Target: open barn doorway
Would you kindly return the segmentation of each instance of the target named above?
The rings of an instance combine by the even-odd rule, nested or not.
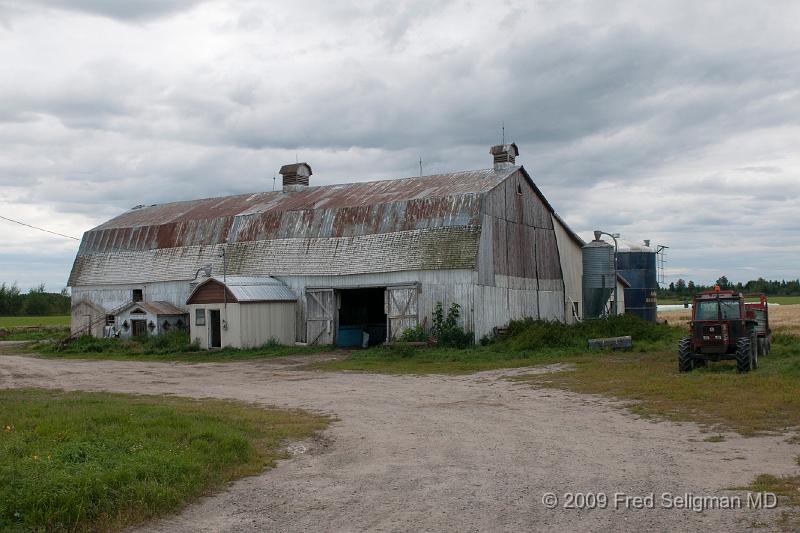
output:
[[[384,343],[386,339],[387,318],[384,305],[385,286],[375,288],[343,289],[338,291],[338,326],[336,338],[336,345],[344,347],[362,346],[364,341],[364,334],[367,334],[367,344],[371,346]]]

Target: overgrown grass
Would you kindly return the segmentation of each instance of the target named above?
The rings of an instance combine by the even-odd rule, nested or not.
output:
[[[59,315],[57,316],[0,316],[0,328],[8,328],[22,326],[63,326],[68,327],[70,324],[70,315]]]
[[[780,508],[791,507],[795,509],[784,509],[781,513],[780,517],[778,521],[778,525],[783,531],[792,532],[800,531],[800,513],[797,509],[800,505],[800,475],[790,476],[777,476],[764,474],[759,476],[748,486],[742,489],[754,492],[770,492],[776,494]]]
[[[335,350],[333,346],[291,346],[269,343],[260,347],[243,349],[229,348],[218,350],[200,350],[197,344],[190,343],[188,335],[184,332],[172,331],[160,335],[129,339],[102,339],[86,336],[77,339],[61,349],[54,343],[44,343],[32,346],[33,350],[44,356],[58,358],[169,361],[201,362],[208,361],[230,361],[325,352]]]
[[[685,374],[678,373],[675,350],[646,353],[603,353],[596,356],[583,356],[573,360],[574,370],[514,378],[528,381],[542,387],[566,389],[583,393],[599,394],[634,401],[629,408],[643,416],[692,421],[714,428],[732,429],[744,435],[751,435],[800,427],[800,337],[782,334],[776,335],[771,355],[760,360],[758,370],[744,375],[738,374],[732,362],[711,363],[708,368]]]
[[[569,325],[558,322],[537,321],[531,320],[512,322],[507,335],[485,346],[475,346],[464,349],[433,347],[410,347],[401,345],[388,347],[377,347],[366,350],[353,352],[347,359],[315,363],[313,367],[330,370],[355,370],[376,372],[421,374],[430,373],[466,373],[501,368],[510,368],[573,360],[588,353],[594,353],[596,357],[600,352],[589,352],[587,341],[591,338],[631,335],[634,340],[634,351],[664,350],[674,345],[681,336],[685,334],[682,328],[649,323],[629,314],[605,320],[586,321],[580,324]]]
[[[264,409],[231,402],[95,393],[30,390],[0,390],[0,531],[111,531],[178,509],[190,500],[219,488],[232,479],[260,472],[285,455],[284,441],[306,438],[325,428],[329,421],[326,417],[295,410]]]

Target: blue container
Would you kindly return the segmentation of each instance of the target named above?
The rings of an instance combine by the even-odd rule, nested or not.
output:
[[[640,248],[635,251],[620,251],[617,258],[618,272],[630,283],[631,287],[624,290],[625,309],[627,313],[634,314],[648,321],[655,322],[657,317],[657,304],[656,297],[658,284],[657,283],[656,253],[648,248]]]
[[[359,324],[358,326],[340,326],[337,332],[336,345],[340,347],[361,347],[363,340],[363,335],[362,337],[363,329]]]

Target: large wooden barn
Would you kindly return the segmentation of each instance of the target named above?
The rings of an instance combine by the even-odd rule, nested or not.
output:
[[[188,311],[187,301],[195,288],[211,276],[222,285],[227,277],[269,278],[283,284],[281,304],[287,301],[286,294],[293,294],[296,342],[359,344],[368,332],[370,344],[397,336],[403,329],[420,323],[429,328],[436,303],[461,305],[463,327],[478,339],[515,319],[530,317],[571,322],[581,313],[581,239],[560,219],[522,166],[515,165],[516,144],[492,146],[493,168],[392,180],[321,186],[310,186],[311,167],[303,162],[282,167],[283,189],[276,191],[136,207],[85,233],[68,282],[72,290],[72,329],[99,336],[132,301],[167,302]],[[194,311],[188,323],[194,334],[213,335],[204,318],[202,330],[196,327]],[[216,327],[227,329],[227,293],[219,289],[226,301]]]

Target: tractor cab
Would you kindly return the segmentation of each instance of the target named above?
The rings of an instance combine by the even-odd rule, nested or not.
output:
[[[742,336],[747,327],[746,311],[742,295],[733,291],[706,291],[695,296],[693,303],[692,320],[690,324],[692,335],[692,348],[699,353],[716,354],[727,353],[735,344],[737,339]]]
[[[757,321],[754,315],[754,310],[747,307],[743,293],[728,290],[724,291],[717,286],[713,291],[705,291],[694,296],[693,300],[692,319],[689,324],[690,336],[682,339],[679,344],[679,371],[684,372],[689,371],[696,367],[707,365],[708,361],[736,360],[739,372],[747,372],[757,367],[758,357],[760,351],[756,333]]]

